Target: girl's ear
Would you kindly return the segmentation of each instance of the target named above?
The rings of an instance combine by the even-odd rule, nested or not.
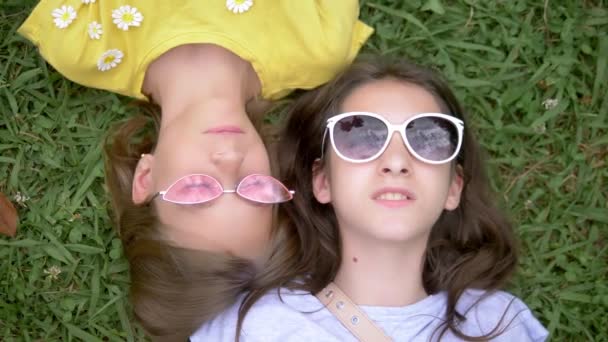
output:
[[[464,182],[462,177],[463,171],[461,166],[457,165],[454,171],[454,174],[452,178],[445,204],[444,209],[448,210],[452,210],[456,209],[459,205]]]
[[[154,161],[154,156],[150,154],[142,154],[142,155],[136,167],[132,184],[132,202],[137,205],[145,203],[152,195],[153,189],[152,172],[152,168]]]
[[[326,169],[322,164],[320,159],[316,159],[312,167],[312,181],[313,191],[314,195],[318,202],[325,204],[331,202],[331,196],[330,183],[328,175]]]

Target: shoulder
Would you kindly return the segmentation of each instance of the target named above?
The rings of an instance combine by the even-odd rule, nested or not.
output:
[[[240,337],[242,341],[298,341],[319,340],[323,332],[319,328],[313,317],[315,312],[322,312],[323,306],[313,295],[303,292],[284,289],[275,289],[262,296],[251,308],[245,316]],[[211,321],[200,327],[191,337],[191,342],[206,341],[234,341],[239,309],[242,302],[244,295],[237,303]],[[328,337],[324,341],[334,340]]]
[[[299,341],[337,341],[332,335],[328,333],[319,325],[318,318],[325,313],[324,306],[314,295],[301,291],[293,291],[286,289],[277,289],[268,293],[255,303],[245,318],[242,335],[253,341],[288,341],[292,342]]]
[[[502,333],[495,338],[494,341],[544,341],[548,335],[547,331],[540,322],[536,319],[531,311],[523,301],[517,297],[507,292],[501,291],[488,292],[483,290],[469,289],[462,294],[457,304],[457,310],[467,318],[463,325],[463,332],[470,335],[478,335],[487,334],[493,331]]]
[[[243,294],[232,306],[217,316],[212,320],[207,322],[197,329],[190,338],[190,342],[215,341],[235,341],[237,321],[238,321],[238,312],[241,304],[244,298]]]

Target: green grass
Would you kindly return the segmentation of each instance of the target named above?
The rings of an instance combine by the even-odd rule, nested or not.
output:
[[[364,50],[368,52],[406,55],[419,62],[436,66],[448,76],[468,109],[473,126],[488,152],[493,185],[516,225],[522,253],[519,271],[508,290],[522,297],[549,330],[554,341],[608,340],[608,183],[608,2],[604,0],[556,1],[511,0],[507,1],[378,0],[362,2],[362,18],[378,30]],[[126,295],[128,283],[127,265],[106,211],[101,150],[104,134],[112,123],[130,115],[125,105],[129,100],[105,92],[83,88],[63,78],[43,61],[34,47],[14,33],[36,1],[0,0],[0,191],[13,198],[18,194],[29,198],[19,205],[20,225],[16,238],[0,237],[0,341],[100,341],[132,341],[144,339],[141,331],[130,320]]]

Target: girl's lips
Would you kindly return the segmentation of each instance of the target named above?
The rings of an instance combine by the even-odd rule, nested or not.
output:
[[[222,126],[218,126],[204,131],[205,134],[243,134],[244,132],[240,127],[232,125],[226,125]]]
[[[375,202],[380,204],[386,207],[393,208],[402,207],[411,204],[411,202],[415,200],[414,194],[407,190],[403,188],[383,188],[373,193],[372,198]]]
[[[373,193],[372,198],[376,199],[382,195],[391,193],[392,194],[399,194],[405,197],[409,200],[415,200],[416,198],[414,194],[410,191],[404,188],[392,187],[385,187]]]

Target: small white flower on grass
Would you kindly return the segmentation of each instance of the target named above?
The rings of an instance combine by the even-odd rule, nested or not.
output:
[[[74,213],[76,214],[73,214],[71,218],[67,220],[70,222],[75,222],[73,221],[81,219],[81,215],[78,213]]]
[[[100,39],[100,38],[103,33],[102,26],[98,22],[94,21],[88,25],[88,31],[87,29],[90,38],[96,40]]]
[[[249,10],[253,5],[253,0],[227,0],[226,3],[226,7],[231,11],[236,14],[241,13],[243,13]]]
[[[123,52],[117,49],[112,49],[103,53],[97,63],[98,69],[101,71],[106,71],[116,67],[117,65],[121,63],[122,59],[124,56]]]
[[[87,4],[95,3],[97,1],[95,0],[82,0],[82,3]]]
[[[77,16],[76,12],[72,6],[63,5],[61,8],[54,9],[52,12],[52,17],[53,15],[55,25],[59,28],[63,29],[69,26]]]
[[[127,31],[130,26],[139,26],[143,20],[143,15],[134,7],[127,5],[119,7],[118,9],[112,11],[112,15],[113,21],[118,27],[120,29]]]
[[[559,100],[554,98],[548,98],[543,101],[542,104],[546,110],[549,110],[556,107],[559,103]]]
[[[27,201],[31,198],[30,197],[20,193],[21,192],[17,192],[14,196],[13,199],[20,205],[24,206],[26,201]]]
[[[538,134],[542,134],[546,133],[546,127],[545,123],[540,123],[542,124],[535,125],[532,127],[534,131]]]
[[[58,266],[55,265],[43,271],[46,275],[47,273],[47,277],[52,280],[57,280],[60,273],[61,275],[62,271]]]

